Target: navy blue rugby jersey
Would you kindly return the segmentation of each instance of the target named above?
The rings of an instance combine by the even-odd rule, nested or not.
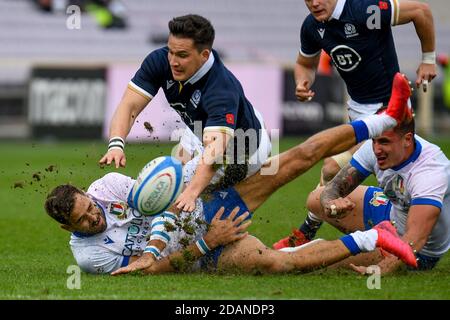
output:
[[[322,48],[330,55],[335,66],[346,84],[349,95],[355,101],[359,103],[372,103],[387,102],[390,96],[393,78],[399,67],[392,34],[391,26],[396,24],[398,19],[398,0],[338,0],[334,11],[330,19],[324,22],[317,21],[311,14],[307,16],[301,28],[301,45],[300,54],[306,57],[312,57],[320,53]]]
[[[130,82],[128,87],[150,99],[162,88],[171,107],[176,110],[188,127],[194,131],[194,121],[200,121],[202,125],[202,130],[211,130],[227,132],[233,135],[235,129],[245,130],[254,129],[259,133],[261,125],[255,114],[254,108],[245,96],[241,84],[231,72],[224,66],[215,50],[214,50],[205,64],[189,79],[182,83],[174,81],[168,60],[168,47],[163,47],[152,52],[144,60],[140,68]]]

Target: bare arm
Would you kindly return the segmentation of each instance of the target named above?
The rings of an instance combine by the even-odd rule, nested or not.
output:
[[[115,112],[111,122],[110,133],[110,138],[115,137],[120,137],[125,140],[125,139],[132,127],[136,118],[152,99],[143,96],[128,88],[127,88]],[[100,159],[99,163],[109,165],[114,161],[117,169],[120,166],[125,167],[126,163],[125,155],[123,151],[118,149],[111,149]]]
[[[326,214],[332,216],[339,216],[354,208],[354,204],[347,197],[351,192],[365,180],[365,177],[354,167],[350,164],[348,164],[338,172],[338,173],[325,187],[320,198],[321,204]]]
[[[397,23],[399,25],[413,22],[417,34],[421,44],[422,52],[435,52],[435,34],[433,18],[431,10],[428,4],[415,1],[399,1],[399,13]],[[430,61],[427,63],[422,62],[417,70],[416,86],[419,87],[423,80],[431,81],[436,75],[436,67],[435,62]]]
[[[204,131],[203,143],[205,148],[194,175],[191,181],[183,192],[176,201],[177,207],[179,209],[190,212],[195,209],[195,200],[208,185],[210,182],[216,171],[215,166],[223,163],[223,157],[228,143],[231,138],[231,135],[218,131]]]
[[[245,231],[251,223],[250,219],[244,223],[242,223],[249,214],[248,212],[247,212],[235,219],[236,214],[239,212],[239,208],[235,208],[227,219],[221,220],[220,219],[224,211],[223,206],[216,214],[211,223],[211,226],[207,234],[203,237],[208,247],[212,250],[218,246],[228,244],[239,240],[247,236],[248,232]],[[195,244],[191,244],[184,250],[176,252],[165,258],[156,262],[149,268],[143,271],[146,273],[153,274],[157,274],[178,271],[188,271],[195,261],[204,255]]]
[[[313,97],[315,93],[310,89],[315,79],[315,74],[319,63],[320,57],[320,53],[316,56],[312,57],[304,57],[299,52],[297,59],[294,69],[295,82],[296,86],[296,97],[301,101],[305,101],[309,100]]]
[[[405,242],[412,243],[413,250],[419,251],[422,249],[431,233],[433,228],[439,217],[440,209],[434,206],[428,205],[415,205],[410,207],[406,227],[406,231],[402,238]],[[402,261],[393,255],[388,255],[377,265],[379,266],[382,274],[385,274],[393,272],[403,265]],[[365,273],[365,268],[360,266],[359,268],[358,272]]]

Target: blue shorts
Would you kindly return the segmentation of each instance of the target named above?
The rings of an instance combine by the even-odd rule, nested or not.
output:
[[[392,204],[384,194],[382,189],[377,187],[369,187],[366,192],[364,196],[364,210],[363,215],[365,230],[368,230],[379,223],[386,220],[390,220],[390,212]],[[418,259],[418,269],[408,267],[409,270],[432,270],[440,259],[441,258],[432,257],[417,253],[416,256]]]
[[[236,216],[236,218],[249,211],[246,205],[240,196],[234,188],[231,187],[224,190],[216,191],[211,194],[208,199],[203,201],[205,221],[210,224],[216,213],[222,207],[226,208],[221,218],[224,219],[228,217],[235,207],[241,208]],[[219,257],[224,249],[224,246],[219,246],[200,259],[202,269],[210,270],[211,269],[216,269]],[[251,219],[252,215],[251,213],[245,220]]]

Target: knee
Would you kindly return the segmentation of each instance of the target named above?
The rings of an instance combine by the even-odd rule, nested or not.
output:
[[[324,188],[322,187],[315,190],[310,193],[307,199],[307,209],[314,214],[319,217],[321,217],[323,212],[322,206],[320,200],[320,196]]]
[[[335,160],[331,158],[325,158],[323,166],[321,172],[322,179],[322,183],[325,184],[332,180],[336,174],[340,171],[341,168]]]

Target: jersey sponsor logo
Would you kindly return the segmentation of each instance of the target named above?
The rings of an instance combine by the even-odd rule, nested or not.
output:
[[[234,115],[232,114],[226,114],[226,122],[229,124],[233,125],[235,124]]]
[[[193,93],[190,100],[191,104],[195,107],[193,108],[197,108],[199,101],[200,103],[201,95],[201,91],[197,89]]]
[[[167,80],[166,87],[167,91],[168,90],[174,85],[175,81],[171,80]]]
[[[354,70],[358,66],[361,61],[361,56],[352,48],[345,45],[338,45],[331,50],[330,55],[336,67],[343,71],[348,72]]]
[[[318,32],[322,39],[323,39],[325,31],[325,28],[320,28],[316,30],[318,31]]]
[[[374,192],[373,196],[369,203],[373,206],[376,207],[383,205],[387,205],[389,200],[388,199],[384,193],[379,191],[375,191],[377,192]]]
[[[346,23],[344,26],[344,30],[347,38],[355,37],[356,36],[360,34],[356,31],[356,27],[352,24],[350,23]]]
[[[382,10],[388,10],[388,3],[383,1],[379,1],[379,8]]]

